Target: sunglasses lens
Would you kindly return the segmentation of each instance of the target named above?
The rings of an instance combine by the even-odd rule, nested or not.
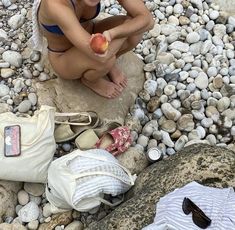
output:
[[[190,202],[189,202],[188,198],[184,198],[183,202],[182,207],[183,212],[187,215],[191,212]]]
[[[194,224],[203,229],[205,229],[211,224],[211,220],[208,217],[200,215],[199,213],[193,212],[192,215],[192,217]]]
[[[192,217],[194,224],[203,229],[206,229],[211,223],[211,221],[200,208],[189,199],[190,198],[185,197],[183,201],[182,207],[183,211],[186,215],[190,214],[192,211]]]

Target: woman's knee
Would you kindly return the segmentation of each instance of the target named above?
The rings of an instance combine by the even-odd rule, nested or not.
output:
[[[143,35],[144,34],[138,34],[140,35],[131,36],[127,39],[128,45],[133,48],[137,46],[142,39]]]
[[[63,67],[58,67],[58,66],[51,63],[51,65],[56,75],[61,78],[65,80],[72,80],[80,78],[81,76],[77,74],[76,76],[75,74],[75,76],[70,73],[68,72],[70,71],[66,71]]]
[[[108,71],[112,68],[116,61],[116,56],[112,56],[111,58],[105,59],[107,60],[100,62],[102,63],[97,63],[96,67],[95,69],[100,72],[104,72]]]
[[[81,57],[79,58],[72,58],[76,60],[80,59],[79,60],[78,63],[77,63],[73,61],[68,71],[67,65],[68,66],[69,58],[66,59],[66,56],[54,57],[50,57],[53,55],[49,55],[49,60],[54,70],[59,77],[67,80],[78,79],[85,75],[84,74],[84,73],[90,70],[98,76],[103,74],[104,75],[109,72],[113,65],[115,64],[116,60],[116,56],[112,56],[111,58],[102,58],[102,61],[98,62],[98,61],[94,62],[94,61],[88,59],[83,61],[82,66],[81,63]]]
[[[114,56],[111,58],[106,62],[98,63],[95,65],[93,65],[92,69],[86,71],[83,75],[84,78],[89,81],[94,82],[98,80],[100,78],[106,75],[111,69],[115,63],[116,61],[116,57]]]

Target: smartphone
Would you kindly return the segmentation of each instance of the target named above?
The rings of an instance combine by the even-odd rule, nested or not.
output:
[[[14,125],[12,126],[6,126],[4,129],[4,155],[7,157],[12,157],[19,156],[21,153],[21,133],[20,126],[18,125]]]

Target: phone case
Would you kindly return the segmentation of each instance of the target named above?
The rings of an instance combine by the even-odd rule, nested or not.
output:
[[[6,157],[10,157],[19,156],[21,153],[20,139],[21,139],[20,127],[19,125],[16,125],[12,126],[6,126],[4,130],[4,154]]]

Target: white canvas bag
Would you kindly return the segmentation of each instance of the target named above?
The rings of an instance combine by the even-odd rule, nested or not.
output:
[[[46,182],[47,172],[49,165],[52,160],[55,150],[56,146],[54,138],[54,120],[55,108],[47,106],[41,106],[40,110],[35,112],[34,116],[30,117],[19,117],[12,113],[8,112],[0,114],[0,179],[5,180],[19,181],[28,182]],[[12,125],[19,125],[21,130],[21,153],[19,156],[11,157],[4,157],[4,130],[5,126],[10,126]]]
[[[56,146],[54,135],[55,124],[64,124],[81,126],[85,126],[91,124],[91,119],[89,114],[85,112],[67,113],[59,113],[55,112],[55,108],[50,106],[42,105],[40,110],[35,111],[35,113],[32,117],[28,115],[23,117],[17,116],[14,113],[8,112],[0,114],[0,179],[5,180],[45,183],[47,179],[47,174],[48,168],[53,158],[55,152]],[[21,132],[21,152],[20,156],[10,157],[4,157],[4,127],[13,125],[19,125]],[[78,120],[75,122],[68,122],[69,118],[75,118]],[[78,122],[84,117],[87,121]],[[67,119],[64,121],[58,121],[59,118]]]
[[[105,203],[109,205],[118,205],[116,204],[112,204],[102,198],[104,194],[110,194],[114,196],[124,193],[129,190],[132,185],[133,187],[136,176],[132,176],[129,171],[119,164],[115,157],[105,150],[99,149],[93,149],[85,151],[76,150],[71,153],[53,161],[48,170],[48,183],[46,189],[46,196],[52,207],[66,210],[73,209],[80,211],[88,211],[93,208],[98,206],[102,203]]]

